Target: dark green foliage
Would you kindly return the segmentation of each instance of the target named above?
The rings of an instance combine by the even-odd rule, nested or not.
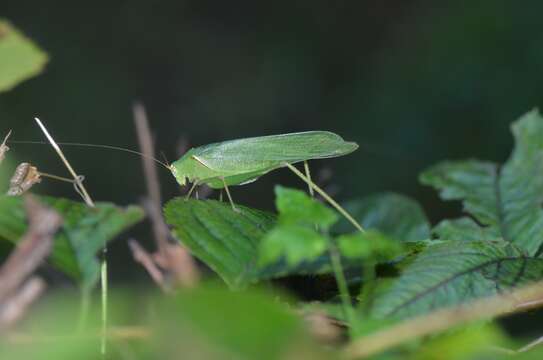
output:
[[[512,129],[515,139],[515,147],[508,161],[501,168],[496,164],[474,160],[442,163],[421,174],[421,181],[440,190],[440,196],[445,200],[462,200],[465,212],[471,215],[484,228],[478,232],[486,238],[491,237],[500,238],[517,246],[529,255],[537,254],[543,243],[543,211],[540,206],[543,199],[543,140],[543,119],[535,109],[513,124]],[[461,233],[465,228],[467,221],[458,222],[450,222],[437,228],[440,233],[446,225],[448,233]],[[475,223],[470,223],[469,227],[476,228]]]
[[[365,229],[372,229],[377,230],[390,237],[402,241],[418,241],[430,238],[430,224],[420,204],[408,197],[400,194],[392,193],[379,193],[364,198],[351,200],[345,203],[344,206]],[[333,229],[339,233],[343,233],[351,231],[352,227],[344,218]]]
[[[543,259],[524,256],[512,246],[501,242],[488,242],[482,241],[462,242],[454,241],[428,247],[407,267],[403,271],[401,276],[381,289],[375,300],[372,315],[376,317],[405,317],[425,313],[443,307],[455,305],[479,298],[494,295],[516,286],[543,279]]]
[[[84,287],[90,287],[96,283],[99,271],[99,266],[96,256],[97,252],[120,233],[139,221],[144,217],[141,209],[137,207],[130,207],[123,209],[109,203],[98,203],[95,208],[90,208],[83,203],[71,201],[66,199],[46,197],[38,197],[40,201],[56,210],[64,219],[61,229],[54,238],[53,252],[49,259],[51,264],[77,281]],[[23,199],[19,197],[0,196],[0,240],[7,240],[13,244],[17,243],[26,230],[26,216],[23,206]]]

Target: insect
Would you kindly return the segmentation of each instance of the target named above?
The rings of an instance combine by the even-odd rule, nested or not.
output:
[[[361,231],[362,227],[340,206],[321,189],[312,182],[307,164],[307,160],[330,158],[346,155],[358,149],[357,143],[344,141],[339,135],[325,131],[309,131],[305,132],[248,138],[221,142],[190,149],[178,160],[170,165],[169,168],[179,184],[184,186],[188,181],[193,184],[187,196],[188,198],[198,185],[205,184],[215,189],[225,189],[227,195],[234,210],[236,209],[229,190],[229,186],[247,184],[257,180],[261,176],[278,168],[287,167],[308,184],[310,192],[316,191],[341,213]],[[304,161],[305,169],[305,175],[292,165]]]
[[[358,147],[357,143],[344,141],[339,135],[326,131],[309,131],[304,132],[239,139],[210,144],[190,149],[181,158],[170,165],[153,158],[150,158],[170,170],[179,184],[184,187],[189,181],[192,185],[187,195],[187,200],[197,186],[205,184],[214,189],[224,189],[234,211],[238,211],[230,193],[229,186],[248,184],[257,180],[260,176],[277,169],[287,167],[308,185],[311,195],[314,191],[319,194],[359,230],[364,231],[355,219],[323,190],[312,181],[309,170],[308,160],[338,157],[354,152]],[[143,156],[150,157],[139,152],[114,146],[73,143],[58,143],[61,145],[95,147],[125,151]],[[298,170],[293,164],[304,162],[305,174]],[[28,142],[12,141],[15,143],[30,143]]]

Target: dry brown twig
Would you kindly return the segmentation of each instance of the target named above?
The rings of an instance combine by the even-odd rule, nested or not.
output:
[[[368,357],[411,340],[439,332],[453,327],[472,322],[486,319],[490,319],[524,311],[539,307],[543,304],[543,281],[511,291],[512,292],[478,300],[459,306],[436,311],[431,313],[406,320],[390,327],[354,341],[346,348],[345,353],[348,358],[355,359]]]
[[[5,328],[22,315],[25,309],[43,290],[44,286],[43,282],[39,283],[35,280],[27,282],[25,285],[21,286],[27,277],[31,275],[44,260],[50,252],[52,248],[53,236],[62,223],[62,218],[53,210],[46,208],[33,198],[29,196],[25,198],[25,207],[28,215],[29,225],[27,232],[21,239],[16,248],[0,269],[0,317],[5,323],[0,322],[0,329]]]
[[[152,255],[147,252],[136,240],[130,239],[128,242],[134,260],[140,263],[151,277],[156,284],[164,291],[168,291],[163,274],[158,268],[154,260]]]
[[[37,299],[42,295],[46,288],[46,285],[44,280],[37,276],[33,276],[23,284],[21,286],[19,290],[15,293],[6,301],[0,305],[0,332],[10,328],[20,320],[24,315],[28,307]]]
[[[199,273],[193,258],[181,244],[170,242],[170,232],[164,221],[160,211],[162,202],[158,174],[152,159],[155,157],[154,146],[145,109],[141,104],[135,104],[133,108],[134,119],[141,151],[144,155],[142,159],[148,194],[148,200],[144,201],[145,208],[151,220],[155,241],[157,245],[157,254],[150,255],[133,240],[131,247],[135,259],[145,267],[155,282],[163,289],[168,288],[163,276],[157,276],[156,271],[158,271],[155,265],[161,266],[173,279],[175,284],[182,286],[192,286],[199,280]]]

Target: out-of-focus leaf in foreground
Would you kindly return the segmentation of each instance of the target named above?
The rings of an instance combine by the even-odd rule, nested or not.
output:
[[[231,292],[215,288],[201,288],[191,291],[183,292],[170,301],[166,301],[166,305],[161,305],[161,313],[165,315],[160,319],[162,323],[158,327],[162,331],[156,334],[157,349],[165,354],[178,354],[182,348],[183,358],[192,359],[212,358],[259,359],[323,359],[330,358],[328,353],[321,347],[311,341],[301,320],[275,300],[273,295],[254,292]]]
[[[31,40],[27,38],[7,21],[0,19],[0,93],[11,89],[21,82],[39,74],[45,65],[48,59],[47,54],[38,48]]]
[[[112,289],[109,301],[108,335],[107,359],[124,359],[128,353],[133,359],[248,359],[278,360],[283,359],[332,359],[334,353],[313,341],[302,318],[284,304],[277,300],[277,294],[254,291],[230,291],[223,287],[201,284],[197,288],[181,290],[173,295],[156,297],[149,294],[142,296],[140,289],[135,293]],[[23,360],[44,359],[66,360],[71,359],[100,359],[100,302],[94,302],[89,310],[88,323],[78,332],[73,332],[77,319],[79,302],[75,293],[63,293],[49,296],[40,307],[33,310],[27,320],[17,329],[18,336],[4,336],[0,338],[0,360],[19,359]]]
[[[462,200],[465,212],[473,216],[480,226],[473,222],[468,224],[466,220],[438,224],[436,231],[440,236],[452,236],[456,238],[460,235],[467,237],[463,240],[472,240],[474,235],[480,234],[482,240],[494,237],[516,245],[530,256],[540,252],[543,244],[543,212],[541,205],[543,198],[543,139],[543,119],[535,109],[525,115],[512,125],[512,130],[515,140],[515,147],[509,159],[501,168],[494,163],[475,160],[444,162],[432,167],[421,175],[421,182],[440,190],[440,196],[445,200]],[[465,234],[466,226],[470,226],[470,234]],[[482,227],[476,234],[473,230],[477,227]]]
[[[90,208],[82,203],[60,198],[44,197],[39,197],[40,201],[58,211],[64,220],[61,230],[56,235],[54,240],[53,251],[49,259],[51,264],[82,284],[83,287],[89,287],[94,285],[98,277],[99,269],[99,264],[96,258],[96,254],[109,241],[128,228],[143,219],[143,211],[137,207],[120,208],[110,203],[98,203],[95,208]],[[22,197],[0,196],[0,239],[16,244],[27,229],[26,215],[23,206]]]
[[[456,305],[480,298],[491,296],[503,291],[520,285],[539,280],[543,277],[543,259],[525,256],[511,245],[501,242],[458,242],[454,241],[429,246],[410,263],[399,277],[387,283],[378,290],[372,311],[373,316],[379,318],[390,316],[400,318],[421,314],[444,307]]]

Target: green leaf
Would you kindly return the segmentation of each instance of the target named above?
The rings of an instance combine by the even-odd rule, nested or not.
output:
[[[241,211],[235,212],[228,203],[211,200],[186,200],[182,198],[177,198],[167,203],[164,210],[166,222],[173,227],[173,235],[187,247],[195,257],[202,261],[214,271],[232,288],[242,288],[250,284],[262,280],[295,274],[300,275],[331,273],[329,257],[325,254],[311,261],[302,261],[294,266],[287,264],[287,259],[283,256],[277,261],[264,267],[259,266],[259,247],[266,233],[272,230],[277,223],[276,215],[242,206],[238,206]],[[345,267],[359,266],[359,264],[347,260],[343,262]],[[291,223],[283,226],[293,226]]]
[[[470,214],[492,234],[499,233],[501,238],[516,245],[531,255],[538,253],[543,243],[543,212],[541,205],[543,198],[543,141],[543,119],[536,109],[522,117],[511,126],[515,141],[515,146],[512,154],[501,170],[496,164],[473,160],[441,163],[425,172],[421,176],[421,182],[440,190],[440,196],[446,200],[462,200],[466,212]]]
[[[301,319],[275,299],[278,295],[252,292],[231,292],[224,289],[199,288],[189,291],[184,291],[172,299],[165,299],[158,310],[164,315],[160,324],[156,328],[162,329],[157,335],[157,354],[164,354],[165,349],[171,349],[170,356],[162,356],[162,358],[179,358],[179,348],[187,352],[189,358],[208,359],[265,359],[328,358],[326,350],[311,340]]]
[[[480,323],[478,324],[473,324],[467,327],[459,328],[449,331],[436,337],[431,338],[424,342],[413,351],[412,359],[433,359],[448,360],[491,359],[495,360],[502,359],[511,359],[511,354],[499,354],[496,350],[498,347],[506,349],[512,346],[511,342],[496,324],[488,323]]]
[[[167,223],[173,226],[173,235],[190,249],[193,254],[220,275],[227,284],[232,287],[242,287],[258,278],[256,262],[260,240],[276,223],[275,216],[269,213],[252,209],[242,206],[238,206],[239,212],[233,211],[230,205],[222,202],[211,200],[201,201],[192,199],[188,200],[177,198],[167,203],[164,211]]]
[[[21,82],[37,75],[41,72],[48,59],[47,54],[42,51],[30,40],[23,35],[8,22],[0,19],[0,92],[9,90]]]
[[[340,253],[344,256],[348,258],[366,260],[370,260],[373,262],[383,262],[391,260],[402,253],[404,248],[398,241],[390,238],[377,231],[371,231],[371,230],[364,233],[358,233],[347,235],[341,235],[336,240]]]
[[[431,232],[439,238],[454,241],[498,241],[501,239],[500,234],[498,229],[494,227],[483,227],[479,225],[472,219],[468,217],[462,217],[462,218],[451,220],[444,220],[434,227],[433,231]]]
[[[427,247],[422,253],[405,268],[400,276],[378,290],[378,294],[374,301],[372,315],[379,318],[393,316],[401,318],[425,313],[439,308],[456,305],[479,298],[494,295],[504,290],[529,282],[540,280],[543,275],[543,259],[524,256],[511,245],[501,242],[477,242],[448,242]]]
[[[143,211],[137,207],[130,207],[123,209],[109,203],[98,203],[95,208],[90,208],[82,203],[60,198],[44,197],[38,197],[40,201],[58,211],[64,220],[62,227],[55,237],[53,247],[53,251],[48,261],[55,267],[81,283],[83,287],[92,287],[98,278],[99,270],[99,264],[95,255],[107,243],[129,227],[143,219]],[[26,231],[26,214],[23,207],[23,198],[1,195],[0,200],[0,239],[16,244]]]
[[[365,229],[373,229],[378,230],[388,237],[402,241],[415,241],[428,239],[430,236],[430,224],[421,206],[414,200],[403,195],[392,193],[380,193],[363,198],[350,201],[343,205]],[[339,223],[334,227],[334,231],[338,233],[346,233],[352,231],[352,225],[342,218]]]
[[[285,255],[288,267],[299,265],[302,261],[313,261],[326,252],[328,248],[328,239],[311,228],[293,225],[279,225],[265,235],[260,246],[259,259],[259,266],[264,267],[278,261]]]
[[[298,224],[304,224],[310,226],[319,226],[322,230],[326,230],[338,220],[338,215],[332,210],[320,202],[312,198],[303,191],[277,186],[275,187],[276,199],[276,206],[279,212],[279,222],[283,223]]]

